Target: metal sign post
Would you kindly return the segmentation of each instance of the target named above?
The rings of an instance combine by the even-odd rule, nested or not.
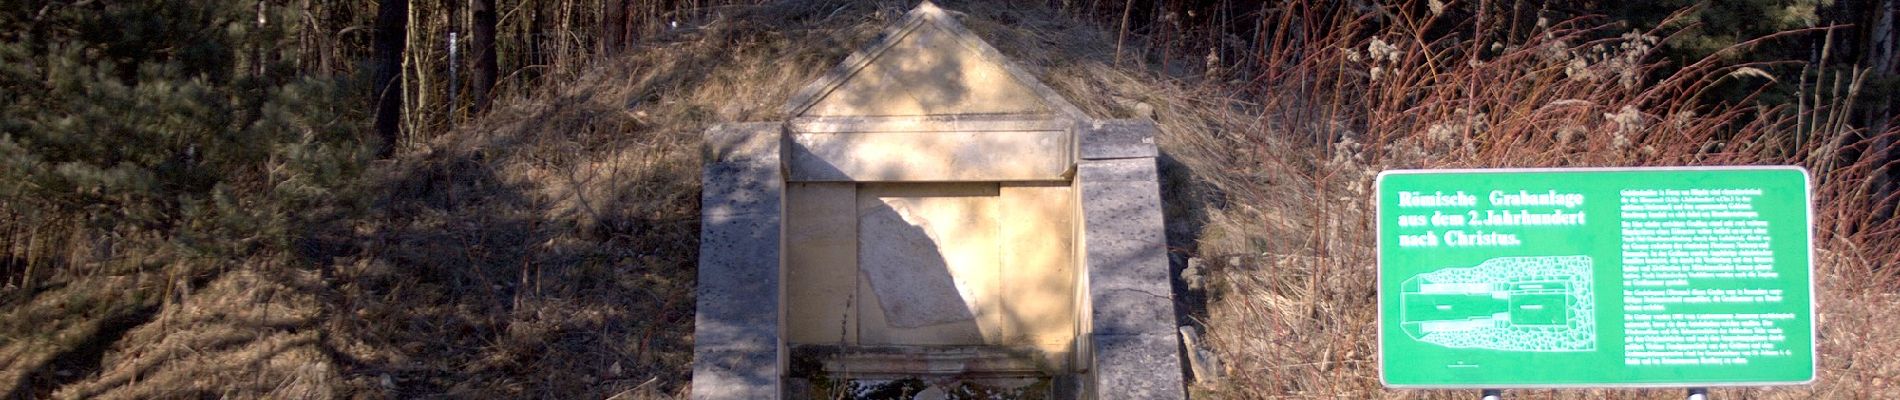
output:
[[[1805,170],[1792,167],[1702,167],[1692,168],[1552,169],[1387,171],[1378,180],[1380,378],[1387,386],[1405,388],[1695,387],[1810,383],[1815,375],[1810,185]]]

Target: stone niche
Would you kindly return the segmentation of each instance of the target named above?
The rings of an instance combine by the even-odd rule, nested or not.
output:
[[[959,24],[954,15],[926,2],[789,102],[783,122],[718,125],[707,131],[693,389],[695,399],[858,397],[907,392],[914,398],[942,398],[955,394],[1018,398],[1183,399],[1181,363],[1165,253],[1151,120],[1093,120]]]

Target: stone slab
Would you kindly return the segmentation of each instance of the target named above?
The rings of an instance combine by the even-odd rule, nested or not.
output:
[[[955,345],[976,345],[986,343],[985,334],[978,324],[973,314],[971,319],[909,328],[896,326],[889,321],[889,316],[884,312],[885,308],[871,286],[870,279],[861,273],[858,293],[863,294],[858,316],[859,336],[859,343],[866,346],[899,345],[928,346]]]
[[[789,180],[796,181],[916,182],[974,181],[979,182],[1010,181],[1044,181],[1063,180],[1071,164],[1070,133],[1062,131],[1035,131],[1031,132],[998,131],[994,132],[883,132],[861,133],[794,133],[790,141]]]
[[[776,219],[780,212],[783,183],[777,167],[777,158],[745,162],[710,163],[705,166],[702,188],[702,217],[714,217],[770,216]],[[719,222],[715,219],[701,222]]]
[[[859,266],[870,289],[864,293],[868,304],[877,302],[879,309],[865,308],[861,334],[866,344],[908,344],[898,338],[929,341],[933,344],[982,344],[1000,336],[997,290],[999,286],[997,184],[938,183],[934,184],[868,184],[860,187],[858,200]]]
[[[1126,159],[1086,160],[1078,162],[1078,173],[1077,178],[1089,182],[1125,182],[1154,183],[1158,182],[1158,169],[1155,160],[1151,158],[1132,158]]]
[[[1079,145],[1080,158],[1084,160],[1094,160],[1157,157],[1159,153],[1155,142],[1158,128],[1152,121],[1144,119],[1131,119],[1129,120],[1110,120],[1094,121],[1087,124],[1080,134]]]
[[[1174,331],[1175,318],[1172,299],[1167,291],[1152,292],[1127,289],[1110,289],[1094,288],[1090,293],[1092,306],[1091,310],[1094,334],[1160,334]]]
[[[709,127],[703,136],[702,150],[705,160],[710,163],[759,160],[778,157],[784,124],[777,122],[762,122],[758,123],[741,123],[719,124]]]
[[[778,342],[779,300],[779,217],[764,215],[743,216],[708,216],[703,218],[697,295],[696,330],[696,343],[713,346],[741,346],[748,349],[775,348]]]
[[[758,139],[778,136],[759,125],[745,125],[746,129],[722,127],[709,131],[708,163],[704,166],[694,350],[694,399],[754,399],[778,397],[780,368],[780,274],[781,202],[784,186],[778,170],[778,141]]]
[[[1149,400],[1167,400],[1184,399],[1186,395],[1181,369],[1178,340],[1171,331],[1157,334],[1134,334],[1130,335],[1096,334],[1091,339],[1094,354],[1093,385],[1094,398],[1105,399]]]
[[[693,368],[691,399],[698,400],[778,399],[782,394],[779,379],[782,374],[778,367],[778,351],[730,350],[696,350]]]
[[[1117,289],[1131,289],[1154,293],[1169,293],[1170,289],[1163,218],[1153,158],[1097,161],[1084,161],[1078,164],[1078,179],[1081,192],[1084,236],[1090,286],[1092,290]]]
[[[1154,158],[1135,158],[1079,161],[1076,176],[1082,211],[1083,251],[1087,267],[1090,335],[1085,342],[1092,367],[1090,388],[1097,398],[1136,399],[1180,399],[1185,397],[1178,344],[1174,330],[1174,315],[1157,172]]]

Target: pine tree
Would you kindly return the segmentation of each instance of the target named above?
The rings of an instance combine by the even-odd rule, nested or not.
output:
[[[235,0],[194,2],[86,2],[48,5],[25,13],[9,2],[0,18],[0,90],[0,150],[0,211],[33,218],[15,223],[73,223],[100,232],[150,231],[172,238],[190,253],[237,253],[281,239],[290,211],[346,180],[360,145],[338,107],[340,81],[297,76],[285,55],[294,52],[294,11]]]

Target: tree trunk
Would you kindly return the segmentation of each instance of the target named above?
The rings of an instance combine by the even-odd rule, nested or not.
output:
[[[463,80],[461,62],[463,44],[469,39],[464,32],[468,22],[461,12],[461,0],[446,0],[444,6],[447,22],[447,34],[448,42],[446,47],[447,55],[447,90],[448,118],[452,126],[456,120],[456,111],[460,105],[461,85]]]
[[[494,0],[473,0],[471,8],[473,41],[473,65],[471,69],[472,94],[475,100],[474,110],[479,113],[487,108],[492,95],[491,91],[496,83],[498,73],[496,47],[497,18]]]
[[[601,26],[603,31],[602,54],[607,55],[614,55],[627,46],[628,38],[628,0],[608,0],[603,11],[603,20]]]
[[[374,127],[381,142],[378,146],[378,155],[385,158],[392,155],[399,139],[403,91],[399,77],[407,35],[408,0],[381,0],[374,33],[373,87],[376,92],[374,107],[376,111]]]
[[[1875,103],[1868,115],[1868,134],[1874,136],[1874,140],[1868,152],[1874,159],[1874,174],[1871,178],[1874,187],[1872,199],[1877,202],[1872,216],[1874,221],[1886,220],[1894,215],[1896,205],[1892,202],[1895,190],[1900,190],[1900,166],[1892,165],[1900,155],[1900,146],[1895,146],[1894,137],[1885,135],[1890,128],[1889,122],[1892,117],[1892,99],[1887,96],[1875,96]],[[1900,36],[1900,32],[1896,32],[1896,17],[1900,17],[1900,5],[1893,0],[1883,0],[1876,3],[1875,16],[1869,39],[1868,63],[1876,80],[1889,81],[1900,74]]]

